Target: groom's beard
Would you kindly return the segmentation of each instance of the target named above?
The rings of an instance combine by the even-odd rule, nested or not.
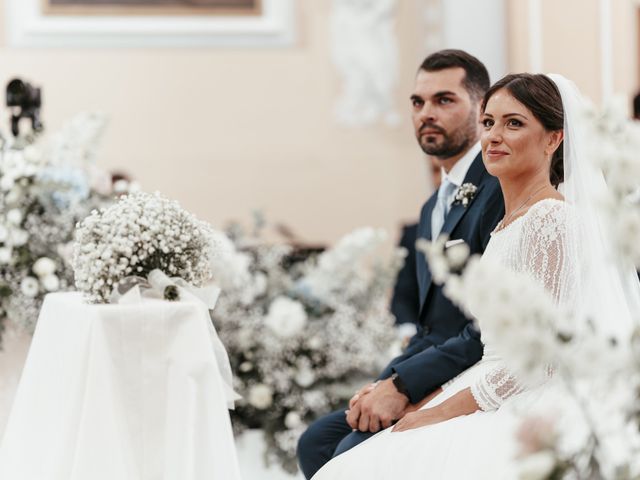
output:
[[[428,155],[443,159],[451,158],[463,152],[468,149],[476,135],[477,119],[475,112],[471,112],[470,116],[462,127],[450,133],[445,130],[441,127],[428,123],[422,126],[418,135],[418,139],[421,149]],[[422,136],[422,130],[435,130],[441,133],[441,136],[431,135]]]

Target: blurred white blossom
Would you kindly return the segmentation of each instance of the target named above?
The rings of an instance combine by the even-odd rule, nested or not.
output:
[[[47,257],[41,257],[34,263],[33,267],[33,271],[37,276],[41,277],[45,277],[52,274],[56,271],[56,267],[55,262],[51,259]]]
[[[11,260],[12,256],[12,249],[8,247],[0,247],[0,264],[9,264]]]
[[[301,426],[302,424],[302,420],[300,414],[294,411],[292,411],[287,414],[284,421],[285,425],[288,429],[295,429]]]
[[[279,296],[272,301],[265,319],[265,324],[277,335],[284,338],[288,338],[301,332],[304,328],[307,322],[307,316],[304,308],[302,304],[285,296]]]
[[[6,220],[11,224],[18,226],[20,225],[23,219],[23,215],[21,210],[17,208],[12,208],[14,209],[9,210],[6,215]]]
[[[235,290],[246,287],[252,281],[249,269],[251,258],[245,253],[239,252],[231,240],[224,232],[212,231],[212,242],[215,242],[215,252],[210,259],[210,267],[214,275],[214,280],[218,286],[224,290]]]
[[[317,299],[326,302],[341,298],[346,294],[357,295],[365,291],[368,281],[367,274],[371,274],[372,270],[367,267],[367,261],[370,255],[388,238],[385,230],[370,228],[361,228],[342,238],[335,247],[321,254],[317,262],[317,266],[308,273],[300,283],[300,288],[312,292]],[[348,290],[343,289],[346,285],[350,286]]]
[[[37,280],[33,277],[25,277],[20,284],[20,288],[23,295],[33,298],[38,294],[39,290],[39,284]]]
[[[543,450],[526,456],[519,464],[519,480],[546,480],[555,469],[557,460],[553,452],[547,450]]]
[[[608,187],[605,198],[597,199],[602,209],[604,216],[610,220],[610,225],[613,230],[612,238],[618,243],[617,248],[623,259],[629,259],[640,269],[640,196],[640,158],[638,154],[640,150],[640,122],[629,120],[623,99],[617,98],[601,110],[592,106],[585,111],[584,118],[588,132],[587,137],[589,144],[585,151],[587,155],[586,161],[592,162],[603,171]]]
[[[264,410],[271,406],[273,399],[273,394],[272,390],[269,386],[262,384],[258,384],[251,387],[249,391],[248,398],[248,402],[254,407],[260,410]]]
[[[57,291],[60,287],[60,281],[58,277],[54,274],[50,274],[43,277],[41,280],[42,285],[47,292],[53,292]]]

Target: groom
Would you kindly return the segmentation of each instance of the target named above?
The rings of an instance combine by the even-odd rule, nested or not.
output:
[[[419,67],[411,100],[413,125],[419,145],[426,154],[437,157],[444,172],[439,190],[423,205],[418,230],[418,238],[434,239],[441,234],[447,234],[451,241],[462,239],[469,245],[472,253],[482,253],[489,241],[490,233],[504,214],[502,197],[497,180],[487,173],[482,162],[479,140],[481,130],[480,117],[481,100],[489,85],[489,77],[486,68],[478,59],[460,50],[443,50],[428,56]],[[418,251],[416,258],[416,281],[419,291],[418,330],[402,355],[392,360],[378,378],[378,382],[364,386],[349,402],[349,409],[332,413],[314,422],[301,437],[298,447],[299,464],[308,480],[332,457],[341,454],[420,406],[440,391],[440,386],[480,360],[483,350],[480,335],[470,320],[445,297],[441,286],[433,283],[424,255]],[[457,189],[464,184],[473,184],[476,188],[467,205],[455,201]]]

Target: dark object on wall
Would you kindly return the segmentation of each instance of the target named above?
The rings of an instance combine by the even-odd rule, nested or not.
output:
[[[254,0],[49,0],[49,5],[121,5],[130,6],[134,5],[139,6],[156,6],[169,5],[173,6],[177,5],[193,7],[206,6],[229,8],[246,8],[253,7],[258,3]]]
[[[12,109],[11,124],[12,134],[17,137],[19,134],[19,123],[22,118],[30,119],[32,128],[34,132],[39,132],[43,130],[43,125],[40,118],[40,111],[42,103],[41,89],[33,86],[29,83],[17,78],[12,80],[7,84],[6,91],[6,105]]]
[[[256,0],[44,0],[44,6],[43,11],[47,14],[68,14],[72,15],[103,14],[158,14],[162,15],[181,14],[204,14],[223,15],[227,14],[240,15],[259,15],[262,11],[262,0]]]
[[[282,259],[282,264],[285,269],[287,269],[298,263],[302,263],[311,258],[319,255],[325,251],[326,247],[319,245],[292,245],[292,251]]]

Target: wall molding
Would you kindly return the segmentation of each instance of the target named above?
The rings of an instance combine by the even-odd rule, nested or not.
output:
[[[226,15],[214,16],[210,15],[192,16],[178,15],[174,16],[154,15],[147,16],[137,15],[47,15],[42,12],[42,3],[38,0],[5,0],[7,43],[10,47],[161,47],[280,47],[291,46],[295,40],[295,0],[263,0],[261,15]]]

